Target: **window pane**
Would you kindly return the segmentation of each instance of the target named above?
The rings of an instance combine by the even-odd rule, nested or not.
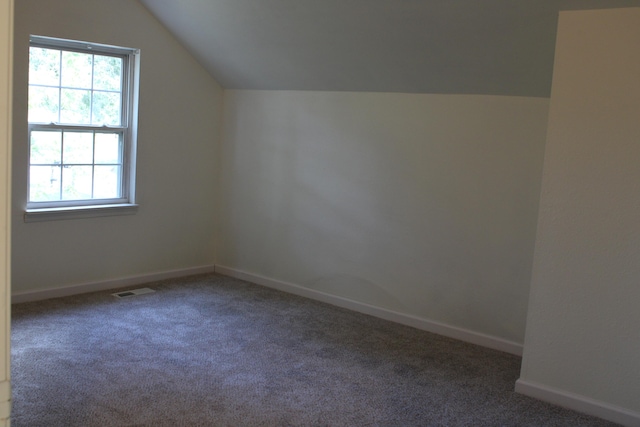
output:
[[[92,164],[93,160],[93,132],[64,132],[64,140],[63,161],[65,165],[72,164]]]
[[[95,55],[94,60],[94,65],[93,88],[100,90],[110,90],[121,91],[122,58]]]
[[[29,99],[28,122],[42,122],[46,123],[57,122],[59,121],[58,113],[59,111],[59,90],[56,88],[50,88],[34,86],[29,86]]]
[[[61,166],[30,166],[29,187],[29,200],[35,202],[60,200],[60,180]]]
[[[30,152],[30,164],[61,164],[61,132],[55,131],[31,131]]]
[[[58,86],[60,81],[60,51],[45,48],[31,47],[30,49],[29,62],[29,84],[36,84],[43,85]]]
[[[120,189],[121,187],[120,182],[121,166],[95,166],[94,191],[94,198],[120,198]]]
[[[60,123],[81,124],[90,124],[90,118],[91,91],[87,90],[61,89],[61,102]]]
[[[62,180],[63,178],[62,189],[62,200],[72,200],[91,199],[92,182],[92,166],[65,166],[63,169]]]
[[[97,125],[107,124],[108,125],[117,126],[121,124],[120,116],[120,109],[121,97],[120,93],[94,91],[93,108],[93,113],[92,124]]]
[[[121,164],[121,149],[120,134],[96,133],[95,136],[95,156],[94,160],[96,164]]]
[[[92,67],[93,55],[91,54],[63,51],[62,54],[62,59],[61,82],[63,87],[80,88],[85,88],[90,89],[92,82]]]

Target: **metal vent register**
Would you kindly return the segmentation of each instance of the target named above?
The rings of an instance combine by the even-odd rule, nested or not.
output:
[[[139,289],[123,291],[116,293],[110,294],[113,296],[117,298],[127,298],[140,295],[151,293],[155,292],[155,290],[148,288],[141,288]]]

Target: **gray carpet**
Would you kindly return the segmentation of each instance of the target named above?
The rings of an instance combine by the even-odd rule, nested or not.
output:
[[[612,424],[513,393],[519,373],[520,358],[225,277],[211,274],[148,284],[158,292],[120,300],[111,296],[109,291],[13,306],[12,342],[13,426],[346,426],[608,426]]]

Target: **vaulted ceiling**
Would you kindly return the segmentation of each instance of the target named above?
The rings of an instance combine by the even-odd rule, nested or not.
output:
[[[248,89],[351,91],[468,94],[486,94],[547,97],[550,92],[558,10],[640,6],[640,0],[179,0],[140,0],[192,53],[226,89]]]

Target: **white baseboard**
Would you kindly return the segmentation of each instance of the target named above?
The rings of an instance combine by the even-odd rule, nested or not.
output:
[[[573,410],[598,417],[624,426],[635,427],[640,426],[640,413],[609,404],[587,397],[522,379],[516,381],[515,392]]]
[[[227,267],[216,265],[216,272],[225,275],[312,299],[398,323],[470,343],[520,356],[522,355],[523,348],[521,344],[496,337],[461,328],[407,314],[401,313],[326,293],[306,288],[296,285]]]
[[[194,267],[160,272],[94,282],[67,286],[50,289],[21,292],[12,294],[12,304],[67,296],[85,293],[138,285],[155,281],[206,273],[211,273],[215,271],[215,265],[205,265],[207,266]]]

